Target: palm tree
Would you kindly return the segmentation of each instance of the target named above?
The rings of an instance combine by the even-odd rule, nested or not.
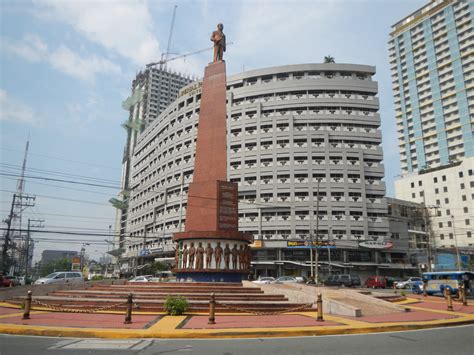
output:
[[[324,58],[324,63],[335,63],[335,61],[334,57],[333,57],[330,55],[326,56]]]

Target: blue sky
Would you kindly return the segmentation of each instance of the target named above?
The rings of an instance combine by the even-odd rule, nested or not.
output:
[[[119,125],[127,119],[127,112],[121,109],[121,102],[128,96],[133,77],[145,64],[156,60],[166,48],[173,6],[178,5],[170,52],[182,54],[208,47],[210,33],[218,22],[223,22],[228,40],[235,43],[227,49],[226,60],[229,74],[270,66],[321,61],[325,55],[331,54],[337,62],[376,65],[379,85],[383,139],[388,195],[393,195],[393,179],[399,172],[399,160],[395,128],[387,45],[391,25],[425,4],[427,0],[397,0],[225,1],[39,0],[1,0],[0,79],[0,171],[13,175],[18,174],[26,141],[30,134],[30,152],[27,165],[27,176],[52,176],[52,172],[65,173],[55,178],[81,180],[85,177],[92,177],[94,183],[114,186],[119,184],[125,132]],[[109,226],[114,224],[115,212],[106,201],[119,190],[26,178],[26,192],[38,195],[36,206],[25,211],[25,218],[45,218],[45,230],[79,230],[84,228],[107,234]],[[212,55],[210,51],[171,62],[172,69],[200,77]],[[16,182],[15,176],[0,175],[0,215],[3,220],[7,216]],[[81,244],[66,243],[65,236],[35,233],[38,238],[58,238],[57,242],[42,241],[36,245],[35,258],[44,249],[80,250]],[[87,246],[87,252],[97,259],[107,247],[99,244]]]

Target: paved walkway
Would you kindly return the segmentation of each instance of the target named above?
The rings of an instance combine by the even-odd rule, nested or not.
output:
[[[429,328],[474,323],[474,303],[464,307],[460,302],[454,302],[454,311],[448,311],[445,300],[440,297],[411,296],[398,304],[410,311],[387,314],[380,316],[347,317],[324,314],[324,321],[317,321],[317,312],[300,312],[270,315],[216,314],[216,324],[208,325],[208,315],[192,314],[180,316],[168,316],[157,313],[140,313],[134,310],[131,324],[124,324],[124,312],[72,313],[54,312],[47,308],[35,307],[29,320],[22,320],[22,310],[12,304],[0,303],[0,333],[61,336],[117,338],[189,338],[287,336],[363,333]]]

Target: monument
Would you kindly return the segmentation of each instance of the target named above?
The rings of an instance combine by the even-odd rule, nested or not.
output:
[[[217,30],[212,33],[211,39],[214,43],[214,61],[206,66],[203,80],[193,179],[189,186],[187,205],[185,231],[173,234],[173,240],[176,244],[176,265],[174,270],[178,280],[188,280],[206,282],[241,282],[243,277],[249,272],[250,262],[250,246],[253,237],[238,230],[238,185],[227,181],[226,70],[223,54],[226,49],[226,41],[222,24],[218,24]],[[222,254],[225,260],[222,266]]]

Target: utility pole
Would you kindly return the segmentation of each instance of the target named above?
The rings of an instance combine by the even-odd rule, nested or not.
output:
[[[316,285],[319,281],[319,272],[318,268],[319,256],[318,248],[319,244],[319,194],[320,180],[318,177],[317,184],[317,190],[316,211],[316,239],[315,260],[315,279]]]
[[[24,274],[25,279],[25,283],[26,283],[28,272],[30,257],[30,231],[31,227],[39,228],[43,228],[45,226],[41,224],[44,223],[44,219],[28,219],[27,235],[25,253],[26,253],[25,258],[25,276]],[[36,223],[38,224],[33,224]]]
[[[458,246],[456,233],[455,226],[455,222],[454,215],[451,215],[452,223],[453,235],[455,243],[455,247],[456,251],[457,261],[458,271],[461,271],[461,260]]]
[[[425,227],[425,231],[427,240],[427,251],[428,267],[428,271],[431,272],[432,270],[432,264],[433,258],[432,259],[431,239],[431,229],[429,223],[428,209],[426,205],[425,198],[425,194],[423,190],[423,215]]]
[[[11,224],[13,217],[13,210],[15,205],[16,199],[16,194],[13,194],[13,197],[11,206],[10,213],[6,221],[7,223],[7,230],[4,239],[2,250],[2,269],[3,275],[9,274],[8,273],[9,265],[8,256],[8,252],[10,241],[10,236]]]

